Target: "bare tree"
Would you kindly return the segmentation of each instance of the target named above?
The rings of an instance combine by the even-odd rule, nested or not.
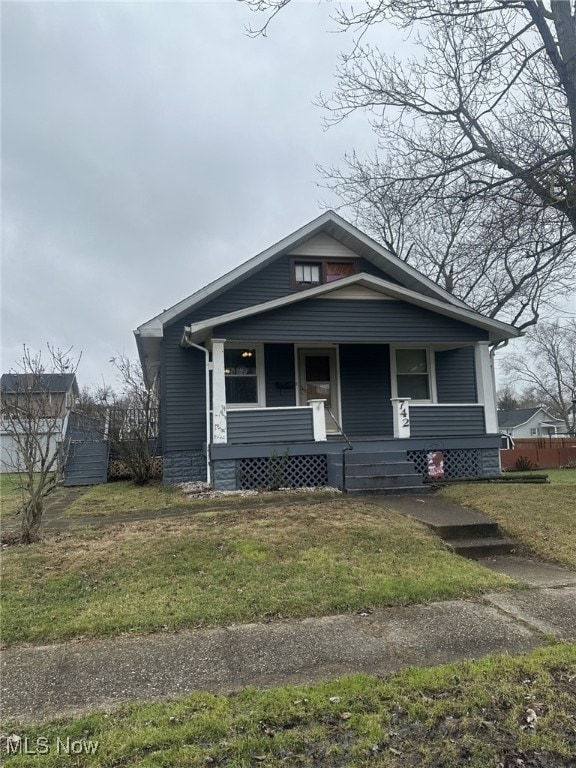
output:
[[[340,28],[356,33],[352,52],[342,54],[334,95],[319,100],[328,112],[328,123],[337,122],[358,111],[368,113],[379,148],[372,159],[349,155],[343,168],[325,170],[328,183],[355,211],[359,219],[399,254],[480,310],[527,327],[535,322],[553,284],[561,291],[575,262],[576,190],[576,20],[573,0],[377,0],[335,13]],[[376,43],[379,24],[395,26],[411,34],[404,57],[390,56]],[[270,21],[290,0],[244,0],[255,10],[270,12],[261,32],[265,33]]]
[[[100,392],[99,399],[109,405],[107,434],[111,449],[125,466],[135,483],[140,485],[148,483],[154,474],[154,460],[158,452],[158,400],[156,386],[148,386],[144,379],[141,366],[124,355],[119,355],[110,361],[116,369],[120,390],[118,394],[108,387]]]
[[[55,382],[59,377],[74,378],[80,359],[71,355],[71,348],[63,351],[48,344],[47,362],[43,360],[42,353],[35,354],[24,344],[21,361],[10,373],[2,377],[2,431],[6,441],[3,458],[4,468],[17,474],[22,497],[21,516],[21,543],[30,543],[38,539],[44,507],[44,499],[57,483],[60,477],[59,447],[64,435],[66,417],[71,404],[66,400],[67,394]]]
[[[526,352],[510,355],[505,361],[505,371],[517,382],[522,382],[530,388],[532,395],[549,408],[566,423],[567,431],[576,436],[576,427],[572,418],[572,402],[576,395],[576,320],[565,322],[541,323],[527,334]]]

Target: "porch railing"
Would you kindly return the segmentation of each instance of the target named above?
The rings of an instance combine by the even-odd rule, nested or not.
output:
[[[353,445],[344,431],[342,426],[329,406],[325,405],[325,409],[328,413],[339,430],[339,434],[343,437],[347,445],[342,450],[342,463],[341,467],[342,475],[342,480],[341,489],[343,493],[347,493],[346,482],[346,453],[353,450]]]
[[[326,428],[325,423],[323,401],[311,401],[309,406],[291,407],[250,408],[227,409],[227,443],[232,444],[252,444],[266,442],[271,443],[300,442],[313,441],[317,442],[326,440]]]

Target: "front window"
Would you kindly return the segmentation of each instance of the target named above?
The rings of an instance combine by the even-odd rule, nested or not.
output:
[[[225,377],[226,399],[227,404],[247,404],[258,405],[257,349],[251,347],[224,349]]]
[[[414,400],[430,400],[430,375],[428,355],[426,349],[397,349],[395,353],[396,357],[396,368],[397,396],[401,398],[410,398]]]

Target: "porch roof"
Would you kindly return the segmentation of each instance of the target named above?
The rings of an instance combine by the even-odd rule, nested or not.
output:
[[[204,320],[184,327],[181,343],[184,346],[204,341],[211,337],[214,329],[222,325],[315,298],[330,297],[331,293],[336,297],[340,291],[350,286],[360,286],[380,294],[385,298],[400,300],[479,328],[488,332],[490,341],[497,341],[519,336],[521,331],[510,325],[488,318],[470,309],[446,303],[383,279],[364,273],[360,273],[337,281],[312,288],[240,310]]]

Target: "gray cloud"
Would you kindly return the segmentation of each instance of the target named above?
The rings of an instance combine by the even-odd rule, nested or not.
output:
[[[319,91],[330,91],[342,37],[324,33],[331,26],[327,7],[308,4],[291,7],[267,38],[250,39],[243,31],[253,17],[241,4],[15,3],[3,5],[2,118],[3,140],[3,369],[12,365],[23,342],[40,349],[47,340],[84,351],[80,379],[87,383],[111,376],[107,360],[119,349],[135,354],[131,329],[318,214],[317,163],[335,163],[347,149],[370,141],[369,128],[356,119],[336,130],[323,132],[321,111],[311,103]]]
[[[2,7],[2,41],[3,371],[15,363],[23,342],[39,349],[48,341],[83,352],[81,384],[114,377],[107,360],[119,349],[136,355],[132,329],[306,222],[319,213],[318,199],[334,203],[318,186],[316,164],[335,165],[349,149],[370,150],[374,142],[367,122],[359,115],[325,133],[320,110],[312,104],[319,92],[331,92],[338,53],[349,44],[345,36],[329,33],[331,7],[324,3],[293,4],[274,22],[268,38],[251,39],[243,30],[255,17],[240,3],[3,3]]]

